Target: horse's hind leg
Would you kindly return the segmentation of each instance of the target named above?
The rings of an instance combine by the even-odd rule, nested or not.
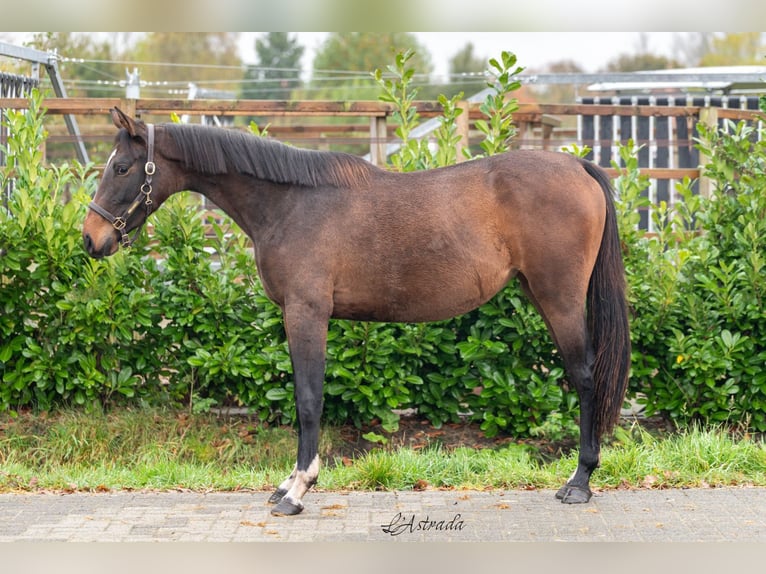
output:
[[[322,403],[322,392],[324,375],[328,314],[319,313],[317,307],[305,304],[285,307],[284,315],[290,353],[294,373],[296,410],[298,416],[299,432],[297,462],[290,476],[280,484],[268,501],[277,505],[270,511],[274,515],[292,515],[300,513],[304,507],[301,499],[318,478],[319,470],[318,444]]]
[[[588,343],[576,350],[561,351],[564,359],[565,368],[578,393],[580,404],[580,442],[577,468],[565,485],[556,493],[556,497],[565,503],[585,503],[589,501],[592,495],[589,485],[590,476],[599,464],[600,454],[600,439],[595,427],[595,420],[596,400],[592,375],[593,355]]]
[[[592,496],[589,484],[590,476],[598,465],[600,453],[600,442],[595,426],[595,418],[596,400],[592,375],[594,359],[590,338],[587,329],[585,313],[585,293],[556,289],[544,289],[532,287],[527,277],[519,276],[522,287],[543,317],[562,357],[566,373],[570,382],[576,388],[580,402],[580,446],[577,469],[563,487],[557,492],[556,497],[565,503],[587,503]]]

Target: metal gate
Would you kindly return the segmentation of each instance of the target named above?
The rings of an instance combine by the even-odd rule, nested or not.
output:
[[[39,80],[35,78],[0,72],[0,97],[5,98],[21,98],[29,96],[32,90],[39,86]],[[0,109],[0,140],[0,166],[6,166],[6,154],[5,152],[9,136],[8,129],[5,121],[5,109]],[[13,190],[14,180],[10,178],[3,187],[2,192],[2,206],[7,209],[8,200]]]

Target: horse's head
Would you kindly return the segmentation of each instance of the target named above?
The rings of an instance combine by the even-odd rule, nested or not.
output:
[[[120,130],[115,141],[115,146],[108,160],[99,186],[83,225],[83,237],[86,250],[91,256],[99,258],[111,255],[117,251],[120,245],[129,246],[133,239],[128,234],[132,231],[138,232],[148,216],[168,195],[163,192],[161,183],[169,174],[163,172],[164,163],[154,155],[154,126],[131,118],[115,107],[111,112],[114,123]]]

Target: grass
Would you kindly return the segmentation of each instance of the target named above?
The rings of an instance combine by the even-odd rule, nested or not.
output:
[[[29,491],[105,491],[123,489],[256,490],[271,489],[288,474],[293,464],[296,447],[295,431],[288,428],[265,428],[245,418],[228,418],[163,411],[123,410],[106,414],[75,411],[0,418],[0,492]],[[547,461],[531,445],[511,444],[497,449],[445,448],[435,444],[419,450],[408,448],[378,448],[354,458],[336,456],[341,436],[337,429],[325,428],[319,450],[325,464],[317,488],[332,490],[419,489],[432,488],[478,489],[557,488],[567,479],[576,465],[576,452]],[[591,481],[595,488],[653,488],[725,485],[766,485],[766,443],[730,433],[721,428],[707,429],[696,427],[659,439],[636,424],[627,428],[620,428],[602,452],[601,466]]]

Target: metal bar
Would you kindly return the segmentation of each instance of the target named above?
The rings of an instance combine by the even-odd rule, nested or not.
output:
[[[46,52],[30,48],[13,45],[0,41],[0,55],[24,60],[44,66],[49,76],[55,95],[61,98],[68,98],[58,67],[58,56],[54,53]],[[83,165],[89,162],[88,154],[81,136],[76,118],[71,114],[65,114],[64,119],[70,134],[75,138],[74,143],[78,159]]]
[[[65,114],[64,119],[69,132],[75,139],[74,143],[78,159],[82,165],[89,163],[88,154],[81,136],[78,124],[74,115],[70,114]],[[51,81],[54,92],[59,98],[67,98],[67,94],[60,75],[58,65],[58,60],[54,53],[45,67]]]
[[[5,56],[41,64],[48,65],[50,58],[50,53],[30,48],[15,45],[4,42],[0,42],[0,56]]]
[[[766,74],[766,67],[762,67],[758,71],[736,72],[674,72],[662,71],[619,73],[581,73],[521,74],[515,77],[523,84],[539,84],[543,85],[556,84],[588,84],[611,83],[692,83],[697,84],[702,82],[719,83],[750,83],[762,85]]]

